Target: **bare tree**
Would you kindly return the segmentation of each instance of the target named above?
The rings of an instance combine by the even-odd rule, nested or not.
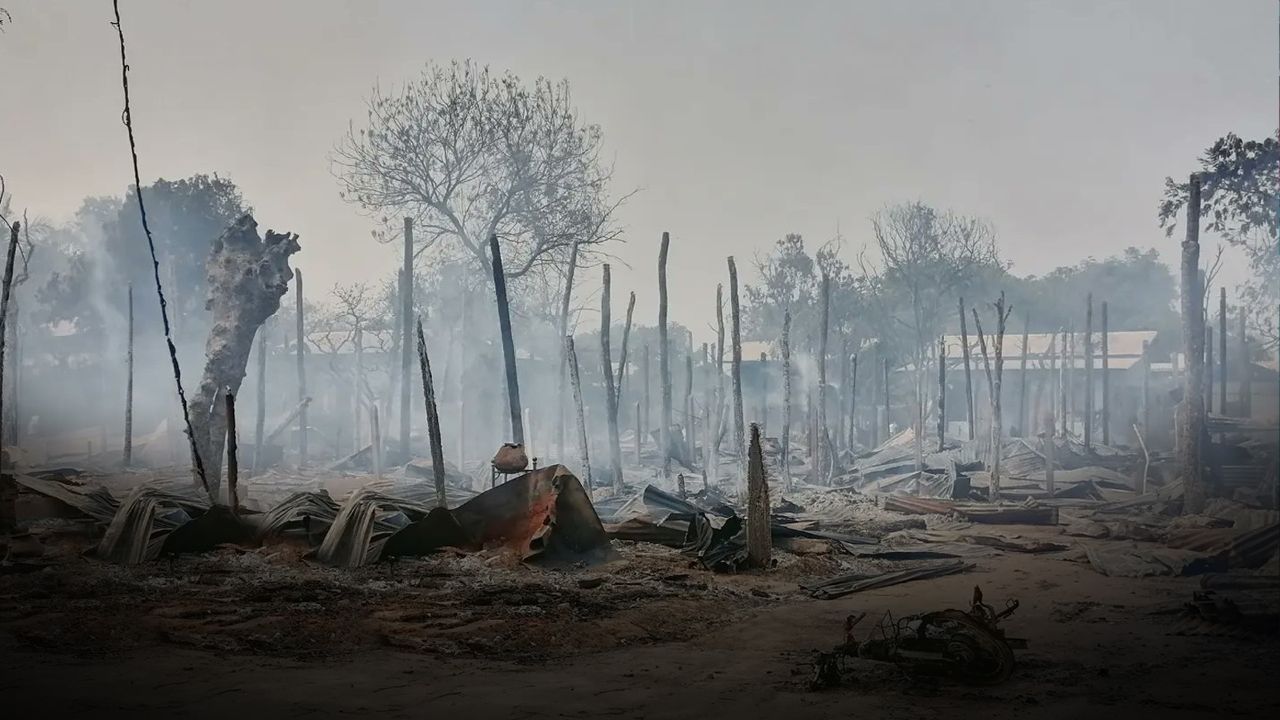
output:
[[[486,246],[491,235],[502,237],[507,278],[518,278],[541,266],[562,264],[576,244],[585,257],[619,235],[612,216],[626,197],[613,201],[607,192],[612,170],[600,162],[601,128],[579,121],[566,81],[553,82],[541,77],[529,84],[508,72],[500,75],[469,60],[448,65],[428,64],[420,76],[396,93],[385,93],[376,85],[367,103],[367,127],[350,127],[333,154],[332,163],[344,197],[378,218],[401,213],[412,215],[420,233],[418,252],[442,242],[464,250],[486,271],[490,269]]]
[[[1012,310],[1012,305],[1006,306],[1004,291],[993,304],[996,317],[996,330],[991,343],[994,349],[994,364],[989,352],[988,336],[984,334],[976,307],[972,311],[989,390],[992,415],[990,441],[990,473],[989,500],[995,501],[999,500],[1002,431],[1001,404],[1001,396],[1003,365],[1003,343],[1008,318]]]

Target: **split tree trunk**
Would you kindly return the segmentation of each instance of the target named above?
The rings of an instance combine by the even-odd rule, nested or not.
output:
[[[568,392],[567,357],[566,349],[562,343],[560,351],[557,404],[558,411],[557,418],[557,442],[560,455],[565,456],[565,446],[566,428],[565,424],[566,404]],[[579,243],[575,240],[571,247],[569,263],[560,311],[559,324],[560,337],[566,337],[570,334],[568,327],[572,292],[579,249]]]
[[[589,446],[578,363],[572,336],[566,336],[564,340],[567,355],[576,416],[579,452],[588,493],[593,493],[594,488],[589,455]]]
[[[963,361],[965,377],[966,407],[967,411],[968,437],[970,441],[975,440],[975,417],[974,398],[972,384],[970,349],[967,330],[967,323],[963,298],[959,298],[959,308]]]
[[[670,365],[670,350],[668,334],[668,311],[667,264],[669,245],[669,233],[663,231],[658,261],[659,311],[659,341],[662,406],[661,425],[659,434],[661,446],[662,475],[665,479],[670,476],[671,439],[670,434],[672,419],[672,395]]]
[[[615,489],[620,492],[623,487],[621,451],[618,428],[618,398],[612,361],[610,344],[611,314],[611,287],[610,264],[604,263],[602,270],[601,325],[600,333],[602,372],[605,386],[606,416],[610,455],[610,465],[613,478],[612,482]]]
[[[739,466],[740,477],[745,478],[746,473],[744,451],[744,422],[741,379],[741,337],[738,281],[735,260],[731,255],[728,259],[732,329],[732,380],[733,390],[734,450]]]
[[[278,234],[268,229],[265,239],[259,237],[256,223],[251,215],[245,214],[229,227],[215,242],[207,264],[209,303],[213,321],[206,344],[206,363],[201,382],[191,404],[193,435],[204,465],[211,498],[216,502],[222,466],[223,447],[227,432],[224,393],[238,393],[257,332],[262,324],[276,312],[294,274],[287,265],[289,257],[300,250],[296,235],[290,233]],[[301,328],[301,285],[299,281],[299,328]],[[305,397],[304,377],[300,373],[300,387]],[[299,417],[305,417],[305,407]],[[299,370],[302,356],[299,352]]]
[[[437,506],[446,507],[446,480],[441,429],[432,374],[421,321],[419,318],[416,324],[417,347],[423,391],[434,482],[436,495]]]
[[[748,499],[747,536],[747,559],[749,567],[758,568],[767,568],[771,560],[771,548],[770,507],[767,479],[763,461],[759,424],[752,423],[750,433],[750,445],[747,472]]]
[[[521,413],[522,406],[520,400],[515,353],[506,286],[498,238],[496,234],[490,236],[491,263],[495,288],[496,301],[505,366],[508,405],[513,442],[522,445],[524,441],[524,431]]]

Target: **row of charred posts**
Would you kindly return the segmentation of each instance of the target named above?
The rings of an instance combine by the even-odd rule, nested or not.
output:
[[[258,328],[278,309],[290,278],[294,279],[296,338],[304,338],[303,273],[288,269],[287,258],[299,249],[296,235],[268,232],[265,241],[258,236],[254,219],[246,214],[216,242],[209,264],[214,325],[206,345],[208,359],[194,402],[189,431],[197,481],[212,495],[218,494],[222,451],[227,450],[228,498],[234,506],[236,477],[234,405],[257,334],[258,397],[254,448],[262,448],[295,423],[299,464],[308,462],[308,393],[303,342],[296,343],[297,407],[268,433],[264,413],[266,342]],[[703,345],[704,386],[700,459],[697,451],[692,352],[684,358],[686,380],[680,411],[686,423],[674,423],[673,360],[668,334],[667,265],[671,236],[663,232],[658,257],[658,350],[661,417],[657,423],[662,475],[670,478],[673,457],[689,468],[700,464],[703,481],[718,476],[720,449],[727,438],[729,456],[737,459],[739,489],[746,490],[752,464],[743,401],[743,359],[737,267],[728,257],[730,341],[727,345],[723,286],[717,286],[717,341],[710,347]],[[1218,408],[1225,409],[1227,393],[1227,306],[1224,288],[1220,294],[1217,358],[1203,303],[1204,276],[1199,267],[1199,178],[1193,175],[1182,261],[1182,304],[1185,370],[1176,426],[1178,455],[1193,508],[1204,499],[1203,463],[1207,413],[1213,409],[1215,384],[1205,381],[1205,367],[1216,368]],[[1058,381],[1043,413],[1038,392],[1032,408],[1028,399],[1029,317],[1023,316],[1016,433],[1023,436],[1035,420],[1040,438],[1068,435],[1073,409],[1080,416],[1083,445],[1110,444],[1112,432],[1108,304],[1100,303],[1096,342],[1093,295],[1086,300],[1083,338],[1083,408],[1072,408],[1078,337],[1073,327],[1054,332],[1039,360]],[[839,449],[857,446],[859,356],[845,343],[840,358],[840,382],[828,383],[830,279],[823,277],[815,382],[808,390],[807,448],[814,479],[831,478]],[[1004,433],[1002,404],[1005,340],[1011,309],[1002,294],[992,305],[995,329],[986,333],[978,309],[959,303],[966,428],[971,441],[978,432],[973,372],[975,344],[990,401],[989,429],[994,450]],[[444,491],[443,441],[426,343],[420,322],[398,322],[399,342],[399,455],[408,458],[411,420],[410,375],[416,354],[421,376],[431,455],[440,496]],[[620,488],[623,456],[618,425],[636,294],[630,293],[618,365],[612,366],[610,268],[604,265],[600,337],[608,443],[608,478]],[[594,486],[579,359],[568,324],[577,258],[574,248],[560,312],[561,347],[556,434],[560,453],[566,448],[565,403],[571,401],[585,485]],[[515,444],[525,443],[525,423],[499,238],[488,242],[503,358],[510,437]],[[794,395],[791,315],[787,312],[778,346],[781,358],[782,412],[779,465],[784,485],[791,482]],[[890,361],[881,357],[873,420],[865,424],[872,446],[891,431]],[[947,440],[947,369],[954,350],[943,337],[938,340],[936,413],[939,450]],[[399,291],[401,319],[413,315],[413,221],[405,218]],[[128,384],[125,415],[124,463],[132,461],[133,293],[129,290]],[[2,369],[4,328],[21,225],[11,224],[0,314],[0,365]],[[926,413],[924,368],[902,367],[916,375],[913,421],[918,454],[923,451]],[[643,355],[643,402],[635,401],[635,454],[639,457],[649,423],[648,346]],[[1133,429],[1140,443],[1149,418],[1151,356],[1143,340],[1141,413]],[[768,423],[768,373],[760,372],[762,399],[754,435],[761,436]],[[376,405],[369,417],[376,456],[383,448]],[[993,498],[999,490],[999,451],[990,457]],[[836,395],[837,427],[832,434],[827,415],[832,391]],[[732,396],[726,395],[723,371],[727,346]],[[241,270],[249,265],[270,270],[248,276]],[[1095,394],[1095,368],[1101,369],[1101,395]],[[768,368],[767,354],[760,354],[760,370]],[[972,319],[976,344],[969,338]],[[1242,404],[1250,394],[1242,387]]]

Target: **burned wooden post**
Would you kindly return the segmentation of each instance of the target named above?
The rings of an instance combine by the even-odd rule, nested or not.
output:
[[[1093,375],[1093,337],[1092,333],[1093,319],[1093,312],[1092,293],[1088,293],[1086,313],[1084,343],[1084,359],[1085,363],[1084,372],[1084,416],[1083,437],[1085,449],[1089,451],[1092,447],[1092,436],[1094,408]]]
[[[567,356],[565,346],[561,343],[558,380],[557,409],[557,442],[560,455],[565,455],[565,437],[566,433],[565,420],[568,391]],[[562,297],[559,320],[559,336],[565,337],[570,335],[568,326],[573,285],[580,245],[576,239],[571,246],[569,264],[566,275],[565,287]]]
[[[686,448],[686,460],[691,464],[695,462],[696,445],[695,432],[695,417],[693,407],[693,374],[692,349],[692,340],[690,340],[690,352],[686,352],[686,380],[684,398],[684,410],[685,418],[684,437]]]
[[[7,334],[7,323],[11,298],[16,253],[19,242],[20,223],[15,221],[10,228],[10,240],[7,251],[2,293],[0,297],[0,438],[3,438],[3,423],[4,401],[3,395],[5,355]]]
[[[635,442],[635,461],[637,465],[641,465],[642,431],[641,426],[642,422],[640,402],[638,400],[635,404],[635,421],[636,425]]]
[[[1144,340],[1142,346],[1141,408],[1142,428],[1145,433],[1150,434],[1150,382],[1151,360],[1148,340]]]
[[[489,241],[499,323],[505,366],[508,403],[513,443],[524,444],[524,432],[522,419],[514,344],[506,286],[498,238],[495,234],[490,236]]]
[[[1102,390],[1101,403],[1101,429],[1103,445],[1110,445],[1110,375],[1108,302],[1104,301],[1101,305],[1101,361],[1102,379],[1101,386]]]
[[[225,393],[226,431],[226,457],[228,488],[228,504],[233,514],[239,510],[238,482],[238,468],[237,427],[235,411],[235,395],[229,390]]]
[[[255,409],[255,433],[254,437],[255,445],[252,473],[256,478],[260,470],[261,464],[261,457],[264,441],[264,437],[266,413],[266,360],[267,338],[267,326],[265,323],[258,331],[257,372],[256,402]]]
[[[417,348],[424,398],[425,409],[437,506],[446,507],[445,470],[441,426],[438,411],[431,368],[421,321],[420,317],[416,324]]]
[[[817,442],[818,448],[816,469],[821,469],[824,457],[822,449],[825,440],[829,437],[827,427],[826,400],[826,366],[829,332],[830,286],[830,276],[823,270],[821,280],[821,296],[820,301],[822,306],[818,358],[818,387],[817,394],[818,416],[817,420],[818,424]],[[818,476],[822,476],[823,472],[817,472]]]
[[[968,433],[968,439],[971,441],[975,439],[975,413],[971,371],[970,349],[967,330],[967,323],[963,298],[959,299],[959,309],[963,362],[965,377],[965,385]]]
[[[399,452],[403,462],[407,462],[410,457],[411,409],[411,371],[413,350],[412,327],[409,320],[415,316],[413,305],[414,280],[413,269],[413,219],[405,216],[404,224],[402,277],[403,281],[400,298],[402,322],[401,351],[401,373],[399,429]]]
[[[837,447],[843,449],[846,445],[846,417],[845,410],[849,384],[849,339],[847,334],[842,334],[842,344],[839,374],[839,391],[836,398],[837,424],[834,443]]]
[[[989,500],[993,502],[998,501],[1000,496],[1002,440],[1001,392],[1003,364],[1003,343],[1007,320],[1013,307],[1005,305],[1005,295],[1003,291],[993,306],[996,312],[997,325],[993,343],[995,359],[993,364],[989,353],[987,340],[982,328],[976,308],[972,309],[973,317],[989,389],[992,418],[991,422],[990,461],[989,465],[990,475]]]
[[[1056,462],[1055,458],[1056,446],[1054,435],[1054,416],[1052,412],[1048,412],[1043,417],[1042,429],[1039,434],[1042,446],[1042,451],[1045,461],[1046,492],[1052,498],[1056,492],[1055,481],[1055,470]]]
[[[577,423],[579,453],[583,469],[585,482],[589,495],[594,489],[589,454],[589,446],[587,434],[587,427],[583,403],[579,368],[572,336],[566,336],[564,340],[567,354]]]
[[[1022,337],[1019,384],[1019,406],[1018,410],[1019,436],[1024,437],[1029,436],[1034,433],[1029,423],[1027,396],[1027,379],[1029,348],[1029,313],[1024,313],[1023,332]]]
[[[767,353],[762,352],[759,356],[761,384],[761,395],[758,416],[762,431],[767,434],[768,383],[768,366]]]
[[[946,410],[946,363],[947,359],[945,337],[940,337],[938,344],[938,397],[937,401],[938,417],[937,423],[938,443],[938,452],[943,452],[945,448]]]
[[[610,346],[611,306],[611,285],[610,264],[604,263],[602,269],[601,324],[600,335],[602,370],[605,387],[605,407],[610,456],[610,464],[614,488],[620,492],[623,488],[621,451],[618,428],[618,400]]]
[[[621,401],[623,381],[626,376],[626,372],[628,360],[628,353],[629,337],[631,330],[636,297],[634,292],[630,292],[620,352],[620,359],[617,374],[615,392],[619,405]]]
[[[1252,403],[1251,382],[1253,373],[1248,344],[1247,325],[1247,312],[1243,305],[1240,309],[1239,325],[1240,347],[1240,372],[1239,389],[1240,395],[1239,400],[1240,406],[1239,417],[1252,418]]]
[[[305,374],[305,357],[304,353],[305,337],[303,291],[303,278],[300,268],[295,273],[295,300],[296,368],[299,404],[307,397]],[[299,455],[298,466],[303,467],[306,463],[308,451],[308,431],[307,404],[302,404],[298,418],[299,429],[298,448]]]
[[[1214,330],[1213,326],[1206,326],[1205,331],[1205,362],[1206,376],[1204,384],[1205,400],[1205,414],[1212,414],[1214,407],[1214,382],[1213,371],[1215,366],[1214,359]]]
[[[884,400],[884,427],[886,442],[892,437],[891,408],[890,373],[889,361],[887,357],[882,360]]]
[[[353,334],[353,360],[352,414],[353,448],[362,448],[363,428],[363,411],[362,404],[364,383],[363,360],[363,328],[357,321]]]
[[[716,307],[717,335],[715,359],[716,385],[716,422],[713,434],[714,438],[713,457],[715,461],[718,479],[719,456],[720,444],[723,431],[724,408],[726,404],[724,386],[725,329],[724,320],[723,293],[723,284],[717,284],[716,297]]]
[[[752,423],[750,433],[750,442],[747,472],[748,500],[747,533],[747,563],[751,568],[767,568],[771,560],[771,545],[770,506],[767,479],[764,467],[759,424]]]
[[[1219,413],[1225,416],[1230,414],[1227,407],[1227,380],[1228,358],[1227,354],[1228,326],[1226,288],[1221,287],[1219,297],[1219,356],[1218,360],[1219,378]]]
[[[1059,351],[1059,371],[1058,376],[1059,404],[1058,404],[1061,438],[1065,440],[1068,436],[1068,403],[1067,366],[1071,362],[1066,331],[1060,330],[1061,341]]]
[[[1177,448],[1177,460],[1181,470],[1185,488],[1184,513],[1197,514],[1203,511],[1208,495],[1203,469],[1202,442],[1205,433],[1204,380],[1204,318],[1202,310],[1202,290],[1199,283],[1199,226],[1201,203],[1201,179],[1196,173],[1190,176],[1185,239],[1182,244],[1181,263],[1181,316],[1185,354],[1187,367],[1184,377],[1183,397],[1179,409]]]
[[[382,478],[383,460],[383,444],[381,431],[378,405],[374,404],[371,408],[370,417],[371,451],[371,459],[375,478],[380,480]]]
[[[790,445],[792,400],[791,395],[791,368],[790,335],[791,315],[789,308],[784,311],[784,315],[781,342],[783,385],[783,421],[781,433],[781,463],[784,486],[785,490],[790,491],[792,486],[790,468]]]
[[[857,388],[858,354],[854,353],[851,357],[851,365],[849,399],[848,447],[852,449],[857,446],[856,412]]]
[[[134,372],[134,315],[133,290],[131,282],[127,289],[127,338],[126,361],[126,400],[124,434],[123,464],[126,468],[131,465],[132,453],[133,407]]]
[[[739,464],[740,477],[745,477],[744,436],[744,422],[741,377],[741,328],[737,271],[733,256],[727,258],[730,282],[730,294],[732,329],[732,370],[734,434],[733,438],[734,452]]]
[[[254,346],[254,339],[261,325],[276,312],[294,274],[288,264],[289,257],[300,250],[295,234],[267,231],[265,238],[259,236],[256,223],[251,215],[245,214],[224,231],[214,243],[207,265],[210,310],[213,321],[206,343],[206,362],[200,383],[190,405],[193,436],[202,459],[210,498],[217,500],[227,428],[223,392],[238,393]],[[300,386],[304,384],[305,377],[300,375]]]
[[[712,440],[711,436],[713,427],[712,416],[713,392],[713,385],[711,381],[711,356],[707,343],[702,343],[701,357],[703,372],[702,464],[702,471],[703,489],[707,488],[711,470],[711,456]]]
[[[671,439],[670,434],[672,419],[672,397],[669,340],[668,332],[667,262],[669,246],[669,233],[663,231],[658,260],[659,319],[659,366],[662,400],[660,433],[662,477],[667,478],[670,474]]]
[[[643,393],[644,402],[643,413],[643,435],[647,434],[651,428],[651,416],[650,412],[651,404],[650,381],[651,374],[650,365],[650,348],[647,343],[644,347],[644,351],[642,367],[642,372],[644,376]]]

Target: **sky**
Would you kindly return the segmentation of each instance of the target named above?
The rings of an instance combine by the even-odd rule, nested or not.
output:
[[[654,323],[657,313],[656,255],[661,232],[670,231],[671,316],[703,335],[714,316],[715,283],[728,283],[725,257],[735,255],[748,283],[756,275],[750,262],[788,232],[802,233],[813,247],[841,232],[850,263],[872,238],[869,217],[888,203],[919,200],[993,222],[1000,249],[1018,274],[1037,274],[1132,246],[1157,248],[1175,262],[1179,238],[1166,238],[1155,219],[1165,176],[1186,177],[1202,149],[1228,131],[1259,139],[1277,129],[1277,3],[1273,0],[1143,0],[795,1],[708,0],[411,2],[407,0],[120,0],[130,62],[134,122],[143,180],[217,172],[240,185],[261,226],[300,233],[299,260],[316,300],[336,283],[379,279],[395,267],[397,252],[369,237],[374,223],[340,198],[328,157],[351,120],[362,118],[371,86],[395,87],[419,73],[426,62],[469,58],[524,77],[568,78],[582,119],[601,125],[617,192],[639,190],[619,214],[627,242],[615,249],[614,294],[637,291],[637,322]],[[122,194],[132,178],[122,114],[119,57],[109,0],[0,0],[13,17],[0,38],[0,168],[19,206],[54,220],[68,218],[86,195]],[[1223,277],[1229,287],[1248,273],[1242,260],[1230,253]]]

